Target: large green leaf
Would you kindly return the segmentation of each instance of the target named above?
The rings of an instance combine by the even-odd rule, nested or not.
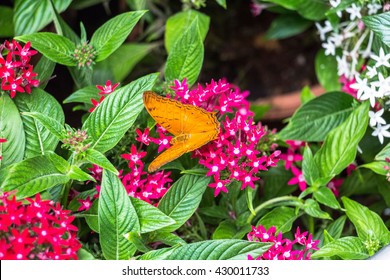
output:
[[[0,6],[0,37],[13,37],[14,33],[14,25],[12,21],[13,16],[13,12],[12,8],[5,6]]]
[[[362,19],[366,26],[370,29],[380,38],[382,42],[389,46],[390,46],[390,12],[386,12],[381,14],[366,16],[362,18]]]
[[[74,51],[76,47],[74,43],[67,38],[53,33],[47,32],[41,32],[37,33],[15,37],[15,40],[21,41],[25,43],[30,41],[33,48],[34,48],[47,57],[51,60],[57,63],[68,66],[76,66],[77,62],[73,55]]]
[[[98,151],[91,148],[90,148],[86,150],[84,154],[85,155],[85,159],[89,161],[89,162],[99,166],[112,172],[117,175],[119,174],[119,173],[115,167],[103,154]]]
[[[302,170],[305,180],[306,181],[308,185],[312,186],[317,180],[320,176],[318,166],[317,166],[315,161],[311,150],[309,146],[306,146],[304,151],[303,158],[302,166]]]
[[[195,18],[185,32],[180,37],[173,46],[168,56],[165,71],[165,77],[167,81],[172,81],[176,79],[182,81],[185,77],[189,86],[193,85],[197,79],[203,64],[204,50],[201,34],[200,35],[198,24],[198,18]]]
[[[48,58],[44,56],[42,56],[37,64],[34,68],[34,72],[38,73],[38,78],[40,82],[39,84],[39,88],[44,89],[51,78],[53,74],[56,64],[56,63],[52,61]]]
[[[129,74],[139,61],[140,61],[157,45],[148,44],[131,43],[127,44],[123,44],[113,53],[106,59],[98,63],[94,66],[93,81],[94,84],[104,84],[108,80],[112,80],[116,82],[123,81]]]
[[[119,178],[114,174],[105,170],[103,172],[101,188],[99,200],[98,216],[99,226],[99,239],[103,254],[106,259],[112,259],[116,260],[123,259],[129,259],[133,245],[125,238],[125,234],[132,232],[140,232],[140,226],[137,214],[126,191]]]
[[[369,256],[361,240],[357,237],[347,236],[349,237],[344,237],[336,240],[323,246],[319,251],[314,252],[311,256],[311,258],[316,259],[320,258],[337,256],[343,259],[354,260],[367,259]]]
[[[323,141],[330,131],[338,126],[347,119],[347,118],[353,110],[352,104],[354,100],[352,96],[339,92],[334,92],[322,95],[306,103],[298,109],[290,120],[289,124],[279,133],[279,137],[286,140],[319,141]]]
[[[121,14],[111,19],[95,31],[91,39],[90,44],[94,47],[97,52],[96,62],[103,60],[112,54],[126,39],[136,24],[146,11],[136,11],[134,12],[129,12]]]
[[[20,116],[19,112],[13,100],[9,96],[8,94],[0,94],[0,138],[4,138],[8,140],[4,143],[0,143],[0,155],[3,157],[0,160],[0,169],[8,165],[21,161],[23,157],[25,150],[25,137],[22,120]],[[24,94],[23,92],[18,94]]]
[[[313,196],[318,202],[334,209],[339,209],[341,208],[335,196],[331,190],[327,187],[325,186],[323,186],[314,191]]]
[[[138,216],[140,224],[140,229],[141,233],[145,233],[153,231],[174,224],[176,221],[166,215],[160,210],[152,205],[146,202],[136,198],[130,197],[132,204],[133,204]]]
[[[53,20],[53,16],[52,11],[50,5],[50,1],[53,1],[55,7],[58,12],[63,12],[73,0],[16,0],[15,3],[14,13],[14,17],[13,21],[15,26],[15,35],[30,34],[40,30]]]
[[[65,134],[65,130],[63,125],[58,121],[50,116],[34,111],[36,112],[23,112],[23,115],[27,116],[39,121],[44,127],[54,135],[57,139],[62,140]]]
[[[168,191],[161,200],[158,205],[159,209],[168,216],[176,221],[176,224],[166,227],[162,230],[167,231],[172,231],[178,228],[186,222],[192,215],[198,207],[201,200],[203,194],[206,189],[210,179],[209,177],[204,177],[193,175],[188,175],[184,175],[172,185]]]
[[[193,10],[186,10],[188,11],[179,12],[168,18],[165,28],[165,48],[169,54],[175,44],[191,25],[195,18],[199,19],[198,20],[198,24],[200,35],[203,42],[208,32],[210,20],[210,18],[206,15],[200,12]]]
[[[92,139],[92,143],[91,147],[101,152],[105,152],[115,146],[120,140],[126,132],[132,125],[143,108],[143,102],[142,100],[143,92],[151,89],[156,81],[158,74],[150,74],[134,81],[128,85],[117,90],[105,98],[103,102],[92,112],[83,125],[83,129],[87,130],[89,135]]]
[[[290,37],[301,33],[307,29],[312,25],[312,22],[305,19],[298,15],[294,14],[284,14],[286,15],[281,15],[274,19],[271,24],[270,28],[266,31],[266,37],[269,39],[282,39]]]
[[[23,123],[26,139],[26,144],[25,157],[27,158],[45,154],[48,151],[54,151],[58,143],[58,138],[51,133],[48,129],[35,119],[22,114]],[[30,95],[24,94],[17,95],[14,100],[20,112],[38,112],[52,118],[56,119],[63,127],[65,118],[62,108],[55,98],[41,89],[35,88]]]
[[[261,255],[269,249],[273,245],[269,243],[252,242],[236,239],[230,239],[226,240],[211,240],[192,243],[168,250],[165,248],[159,253],[160,250],[149,252],[140,259],[156,260],[160,259],[171,260],[247,260],[248,256],[257,257]]]
[[[91,99],[99,100],[100,99],[99,90],[95,87],[97,86],[87,86],[76,91],[66,98],[63,102],[65,104],[75,102],[79,102],[88,104],[92,104]]]
[[[298,217],[297,213],[296,213],[295,209],[283,206],[276,208],[269,212],[265,215],[258,221],[257,225],[262,225],[267,229],[268,229],[272,226],[276,227],[277,232],[283,232],[281,233],[289,232],[291,229],[294,222]]]
[[[346,213],[348,217],[354,225],[357,233],[359,237],[363,242],[368,241],[374,240],[380,241],[382,246],[386,245],[390,243],[390,232],[387,228],[383,221],[378,214],[372,211],[368,208],[346,197],[342,197],[342,201],[346,210]]]
[[[309,0],[311,1],[305,0],[263,0],[266,2],[271,2],[279,5],[287,9],[294,10],[304,17],[308,19],[317,21],[321,20],[325,18],[325,14],[329,7],[327,1],[323,0]]]
[[[329,180],[340,173],[342,171],[351,163],[355,160],[358,144],[364,135],[367,128],[369,116],[368,117],[369,103],[365,102],[355,109],[350,115],[347,120],[335,129],[331,131],[325,139],[324,143],[320,150],[315,154],[314,159],[320,170],[321,176],[323,178],[329,178]]]
[[[340,85],[336,58],[330,55],[326,56],[324,50],[319,50],[315,58],[315,70],[319,83],[324,87],[326,91],[337,91],[341,89],[341,85]]]
[[[387,157],[388,158],[390,159],[390,143],[389,143],[375,156],[375,160],[380,161],[385,161]]]
[[[70,167],[66,160],[55,154],[48,152],[45,155],[29,158],[13,165],[7,170],[7,174],[2,182],[1,181],[0,189],[4,191],[10,191],[17,190],[16,194],[17,198],[23,198],[28,197],[57,185],[66,183],[70,179],[67,173],[69,172]]]

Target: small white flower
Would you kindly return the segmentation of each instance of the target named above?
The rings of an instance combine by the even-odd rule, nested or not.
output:
[[[329,1],[332,7],[337,7],[341,2],[341,0],[331,0]]]
[[[377,71],[376,67],[374,65],[373,67],[367,66],[367,70],[368,70],[366,74],[367,74],[367,75],[370,79],[374,77],[378,74]]]
[[[385,54],[383,48],[381,47],[379,51],[379,56],[372,54],[371,57],[373,60],[377,61],[375,65],[375,67],[379,67],[383,65],[383,66],[388,67],[390,67],[390,64],[388,60],[390,59],[390,54]]]
[[[371,126],[373,127],[377,125],[378,124],[386,124],[386,121],[381,117],[384,112],[384,108],[383,108],[377,112],[369,111],[370,125]]]
[[[382,6],[379,4],[375,3],[371,3],[367,5],[368,11],[368,15],[372,15],[377,13],[380,8],[381,10]]]
[[[390,126],[390,124],[383,126],[380,124],[378,124],[378,125],[375,129],[372,134],[372,136],[377,136],[381,144],[383,144],[384,138],[385,137],[390,137],[390,132],[388,130]]]
[[[333,29],[330,22],[329,21],[325,21],[325,25],[323,28],[319,23],[315,23],[316,27],[317,27],[318,31],[320,34],[320,38],[323,42],[325,39],[325,37],[326,33],[327,33],[333,30]]]
[[[344,75],[348,77],[350,74],[350,66],[346,59],[346,57],[345,55],[341,56],[343,57],[337,56],[336,57],[338,68],[338,76],[340,76]]]
[[[350,20],[352,21],[357,18],[361,19],[360,18],[362,17],[360,11],[361,11],[361,7],[356,6],[356,4],[352,4],[351,7],[347,8],[346,7],[346,12],[350,14]]]
[[[373,85],[376,87],[378,87],[379,92],[383,95],[381,96],[386,96],[390,94],[390,77],[384,78],[383,74],[381,73],[379,73],[378,76],[378,81],[371,82],[371,85]]]
[[[342,35],[335,32],[332,32],[332,33],[328,39],[329,40],[333,42],[336,47],[340,47],[341,46],[344,39],[344,37]]]
[[[365,90],[359,99],[362,100],[370,100],[370,103],[371,107],[374,107],[376,102],[376,98],[382,98],[383,96],[383,94],[379,91],[377,91],[374,85],[371,85],[371,87]]]
[[[322,44],[322,46],[325,50],[325,55],[330,55],[334,56],[336,51],[336,47],[334,43],[330,40],[328,38],[327,42]]]
[[[356,75],[355,80],[356,78],[356,83],[350,85],[350,87],[358,91],[357,93],[357,97],[359,100],[361,96],[364,92],[369,91],[370,91],[370,87],[367,84],[367,78],[365,78],[362,80],[359,75]]]

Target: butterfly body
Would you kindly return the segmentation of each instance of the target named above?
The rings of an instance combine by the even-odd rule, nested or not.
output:
[[[154,120],[174,136],[170,142],[172,146],[157,157],[149,166],[148,171],[153,172],[165,164],[179,157],[183,154],[197,149],[218,137],[220,125],[216,117],[214,112],[209,112],[201,108],[187,104],[183,104],[178,101],[160,96],[150,91],[146,91],[143,96],[145,107]]]

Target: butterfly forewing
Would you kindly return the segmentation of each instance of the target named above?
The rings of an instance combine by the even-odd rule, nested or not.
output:
[[[157,157],[149,166],[148,171],[153,172],[165,164],[179,157],[183,154],[194,150],[217,138],[219,133],[219,123],[214,113],[192,105],[182,103],[178,101],[159,96],[153,92],[149,91],[144,93],[144,103],[147,110],[152,117],[163,127],[175,136],[172,146]]]

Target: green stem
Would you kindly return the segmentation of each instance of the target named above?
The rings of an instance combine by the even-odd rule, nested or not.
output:
[[[247,223],[250,224],[255,216],[262,210],[277,203],[282,202],[286,202],[291,201],[292,203],[292,205],[300,205],[302,204],[302,200],[296,197],[292,196],[281,196],[283,197],[279,197],[272,199],[271,199],[263,203],[256,207],[254,211],[257,214],[255,215],[250,215],[247,220]]]
[[[73,183],[73,179],[71,180],[69,180],[64,186],[64,188],[62,194],[61,200],[61,204],[66,210],[68,201],[69,193]],[[73,165],[74,163],[74,153],[72,153],[72,154],[68,160],[70,163],[70,165]]]
[[[314,233],[314,218],[311,216],[309,216],[308,219],[308,225],[309,233]]]

